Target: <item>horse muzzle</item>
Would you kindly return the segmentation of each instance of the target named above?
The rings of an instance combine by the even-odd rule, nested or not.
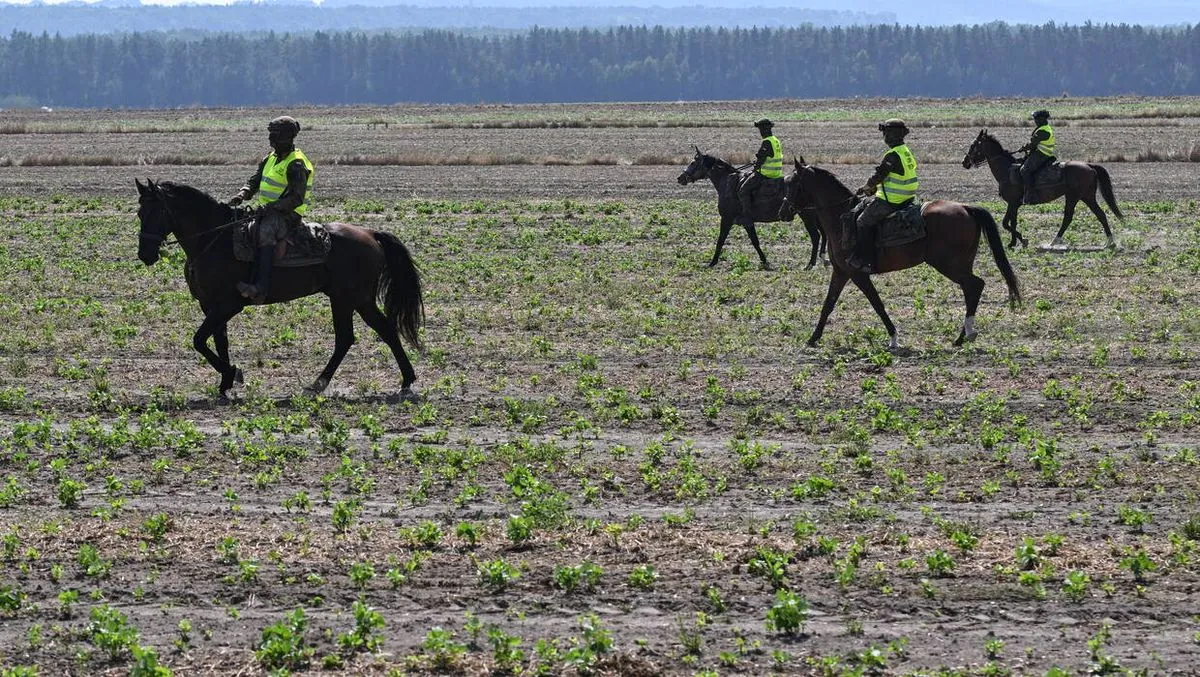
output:
[[[161,248],[162,240],[158,238],[144,234],[139,236],[138,256],[139,260],[148,266],[155,264],[161,257]]]
[[[678,183],[681,185],[685,185],[689,184],[692,180],[690,175],[686,172],[682,172],[677,178]]]

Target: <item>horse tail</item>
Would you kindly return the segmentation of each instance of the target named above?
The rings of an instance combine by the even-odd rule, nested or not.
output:
[[[1021,303],[1021,297],[1018,280],[1006,254],[998,226],[990,212],[980,207],[972,206],[966,206],[967,211],[973,218],[985,235],[994,258],[1008,288],[1010,305],[1015,307]]]
[[[1099,185],[1102,195],[1109,208],[1120,221],[1124,222],[1124,217],[1117,205],[1115,198],[1109,173],[1103,166],[1089,163],[1089,166],[1096,172]]]
[[[419,330],[424,320],[423,292],[419,271],[406,247],[396,236],[385,232],[373,231],[373,236],[384,252],[386,264],[380,273],[378,295],[383,304],[386,319],[409,344],[420,349]]]

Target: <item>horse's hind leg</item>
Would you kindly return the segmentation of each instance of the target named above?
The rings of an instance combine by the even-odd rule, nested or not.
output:
[[[1052,244],[1055,246],[1061,246],[1063,243],[1062,237],[1072,221],[1075,208],[1079,199],[1080,198],[1068,195],[1065,199],[1065,203],[1062,224]]]
[[[1104,230],[1106,237],[1106,248],[1115,248],[1115,241],[1109,224],[1107,218],[1096,199],[1094,195],[1084,200],[1087,205],[1100,222]]]
[[[325,390],[346,354],[355,342],[355,337],[353,327],[353,308],[343,302],[331,299],[332,316],[335,334],[335,345],[334,350],[325,368],[318,377],[306,390],[312,394],[319,394]]]
[[[960,286],[963,290],[966,312],[963,327],[953,345],[960,346],[975,339],[978,334],[975,324],[975,317],[985,285],[985,281],[974,274],[972,270],[956,270],[948,264],[940,262],[936,263],[931,261],[930,264],[943,275]]]
[[[719,233],[714,253],[711,261],[709,262],[708,267],[714,267],[719,261],[721,253],[732,226],[733,221],[731,218],[722,216]]]
[[[415,372],[401,342],[395,326],[389,322],[383,312],[371,301],[358,309],[359,314],[367,325],[372,328],[389,347],[402,373],[403,379],[402,383],[401,398],[405,400],[414,399],[416,396],[411,387],[416,379]]]
[[[764,270],[770,270],[770,265],[760,245],[756,227],[753,223],[744,226],[750,240],[760,259],[761,267]]]

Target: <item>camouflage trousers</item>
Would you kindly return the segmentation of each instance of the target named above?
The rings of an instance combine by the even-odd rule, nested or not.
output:
[[[272,209],[266,209],[252,227],[254,238],[257,246],[274,246],[286,239],[292,234],[293,229],[299,225],[301,220],[298,214],[285,214]]]

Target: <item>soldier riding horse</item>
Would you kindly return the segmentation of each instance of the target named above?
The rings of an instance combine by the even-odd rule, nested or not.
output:
[[[1090,208],[1102,225],[1107,238],[1106,247],[1115,247],[1114,239],[1107,219],[1096,199],[1097,187],[1111,211],[1120,221],[1124,218],[1116,203],[1109,173],[1102,165],[1075,161],[1061,163],[1061,180],[1055,183],[1035,182],[1033,198],[1036,203],[1047,203],[1065,195],[1065,204],[1062,223],[1054,239],[1054,246],[1062,245],[1062,237],[1072,220],[1076,205],[1081,200]],[[1008,247],[1014,249],[1017,243],[1026,244],[1026,239],[1019,233],[1017,216],[1025,190],[1019,175],[1015,181],[1011,171],[1022,163],[1002,147],[1001,143],[983,128],[968,150],[961,166],[970,170],[986,161],[999,186],[999,194],[1007,203],[1007,210],[1001,224],[1012,234]]]

